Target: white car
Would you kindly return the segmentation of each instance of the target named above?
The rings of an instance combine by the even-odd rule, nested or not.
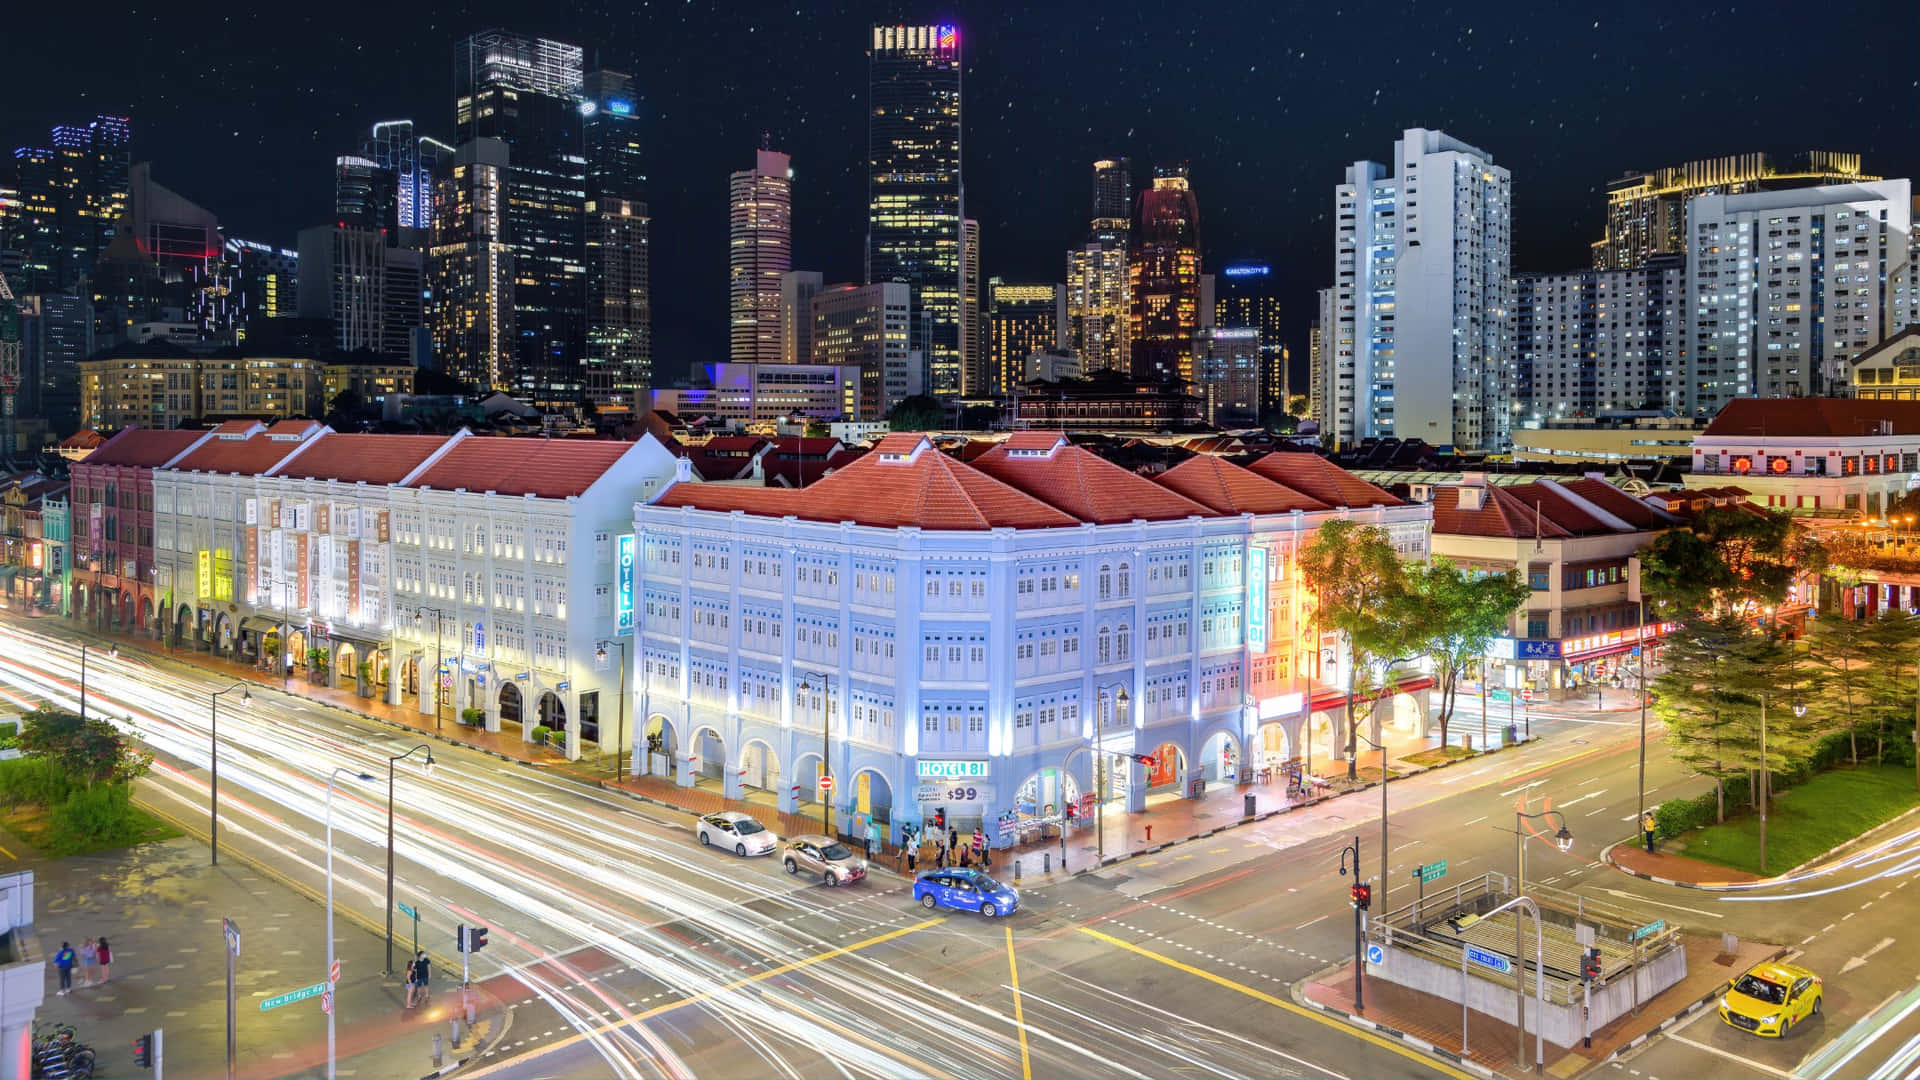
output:
[[[700,817],[696,831],[701,846],[717,846],[730,849],[738,856],[764,855],[773,852],[778,842],[778,837],[750,815],[735,811],[725,811]]]

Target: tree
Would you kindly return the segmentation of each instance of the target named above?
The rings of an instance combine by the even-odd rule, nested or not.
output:
[[[1515,609],[1526,600],[1531,590],[1516,570],[1496,575],[1464,572],[1443,556],[1424,567],[1412,568],[1407,574],[1409,589],[1403,601],[1410,608],[1404,620],[1411,631],[1423,638],[1424,651],[1431,659],[1442,696],[1439,719],[1441,746],[1448,744],[1450,723],[1456,706],[1459,681],[1467,669],[1484,657],[1491,640],[1503,634]]]
[[[888,416],[890,428],[894,431],[924,431],[939,430],[945,426],[945,408],[938,400],[928,395],[913,395],[902,399]]]
[[[364,407],[364,401],[358,390],[348,387],[335,396],[329,404],[329,410],[334,415],[350,415],[358,413]]]
[[[1733,507],[1711,507],[1698,513],[1689,528],[1668,530],[1641,551],[1643,589],[1658,613],[1677,618],[1716,614],[1724,610],[1753,611],[1783,603],[1797,573],[1821,571],[1825,565],[1824,551],[1784,514]]]
[[[1804,761],[1810,754],[1820,726],[1819,718],[1801,715],[1799,709],[1808,703],[1809,688],[1793,645],[1770,624],[1760,628],[1739,613],[1727,611],[1711,618],[1691,620],[1669,638],[1665,650],[1667,670],[1653,681],[1659,697],[1654,709],[1668,727],[1667,738],[1675,757],[1715,780],[1719,820],[1725,820],[1725,779],[1742,772],[1781,771]],[[1761,722],[1766,724],[1764,762],[1761,753]],[[1761,787],[1750,785],[1749,790],[1757,795]]]
[[[1868,641],[1864,693],[1867,714],[1874,724],[1876,744],[1876,764],[1883,764],[1885,745],[1889,739],[1905,739],[1914,726],[1916,690],[1920,681],[1920,617],[1896,613],[1886,615],[1867,624],[1865,635]]]
[[[1408,574],[1384,529],[1336,519],[1320,527],[1313,541],[1301,550],[1299,561],[1302,574],[1315,595],[1321,626],[1334,628],[1346,646],[1350,676],[1345,710],[1348,738],[1348,777],[1357,780],[1356,698],[1372,699],[1392,667],[1420,654],[1419,634],[1411,630],[1409,620],[1419,614],[1408,598]]]
[[[816,419],[809,419],[805,427],[805,437],[812,438],[821,438],[830,437],[830,428],[826,422]]]
[[[1813,692],[1810,699],[1813,713],[1831,726],[1845,725],[1849,732],[1851,764],[1857,765],[1859,758],[1858,736],[1859,706],[1866,705],[1865,692],[1875,661],[1881,658],[1870,633],[1874,625],[1866,621],[1835,616],[1818,620],[1812,625],[1808,637],[1808,655],[1814,668]]]
[[[1288,414],[1301,419],[1307,418],[1310,410],[1309,396],[1301,394],[1296,394],[1288,397],[1285,410]]]
[[[999,407],[991,404],[967,405],[962,411],[960,425],[962,429],[972,431],[982,431],[989,430],[1002,421],[1003,414]]]
[[[78,714],[49,706],[43,706],[26,715],[18,737],[18,747],[24,755],[44,758],[72,781],[89,786],[103,782],[126,781],[142,776],[151,768],[153,752],[139,749],[109,721],[96,718],[82,719]]]

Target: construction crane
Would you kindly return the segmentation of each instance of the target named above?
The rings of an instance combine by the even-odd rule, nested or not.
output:
[[[0,408],[0,463],[10,460],[16,448],[16,401],[21,380],[23,345],[20,305],[9,288],[4,273],[0,273],[0,396],[4,396]]]

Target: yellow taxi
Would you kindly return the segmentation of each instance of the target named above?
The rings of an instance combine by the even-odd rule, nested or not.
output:
[[[1786,963],[1766,962],[1757,965],[1732,982],[1720,1002],[1718,1011],[1721,1019],[1730,1026],[1759,1035],[1785,1038],[1793,1026],[1819,1014],[1822,1008],[1823,981],[1810,970]]]

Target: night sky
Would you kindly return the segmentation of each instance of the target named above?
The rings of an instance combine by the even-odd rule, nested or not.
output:
[[[296,229],[331,218],[330,163],[377,120],[413,117],[425,133],[452,138],[454,41],[490,25],[581,43],[606,66],[634,72],[644,104],[652,213],[657,382],[726,355],[726,174],[749,165],[762,131],[795,159],[796,268],[821,269],[830,281],[858,278],[864,241],[865,41],[871,22],[959,22],[965,51],[965,175],[968,214],[982,221],[984,278],[1059,280],[1066,247],[1083,239],[1093,158],[1121,154],[1134,158],[1137,186],[1155,162],[1191,161],[1207,268],[1246,258],[1273,263],[1300,369],[1315,288],[1331,282],[1331,191],[1353,159],[1391,160],[1391,143],[1404,126],[1437,127],[1488,151],[1514,174],[1516,271],[1581,267],[1601,229],[1604,183],[1626,171],[1739,152],[1819,148],[1863,153],[1867,171],[1904,177],[1920,172],[1920,86],[1912,60],[1920,8],[1910,0],[1698,6],[1688,2],[1315,5],[1234,0],[1205,3],[873,5],[478,3],[463,7],[350,0],[233,4],[140,4],[119,12],[85,4],[36,3],[12,12],[0,55],[0,141],[41,144],[49,125],[116,111],[133,116],[135,160],[153,160],[155,179],[216,212],[228,234],[291,247]]]

